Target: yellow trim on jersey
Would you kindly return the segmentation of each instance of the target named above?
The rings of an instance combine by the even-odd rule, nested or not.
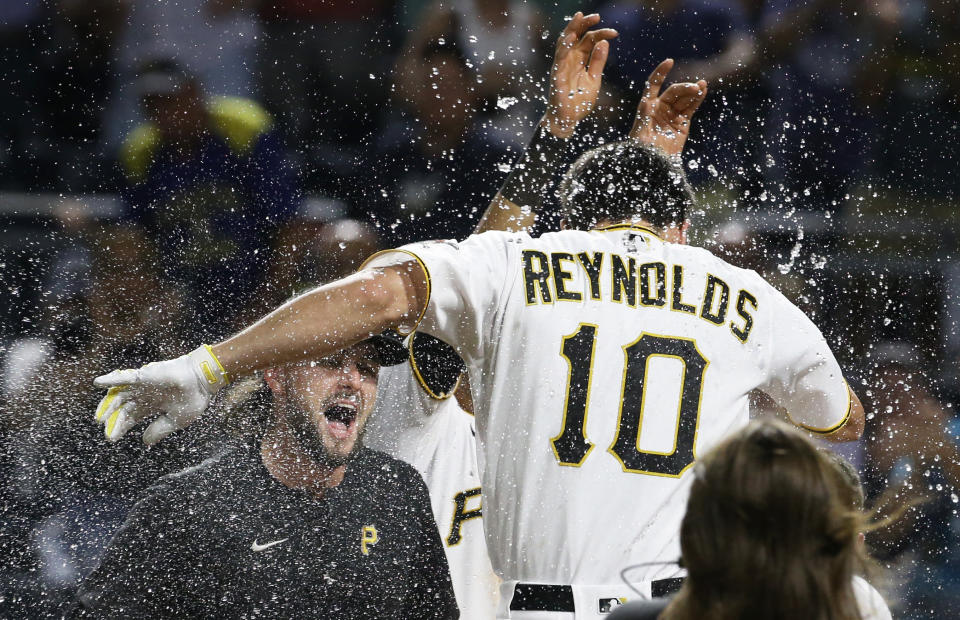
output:
[[[703,382],[698,398],[694,432],[691,449],[693,460],[688,464],[677,474],[666,473],[632,469],[628,467],[614,450],[620,436],[623,411],[623,395],[626,388],[627,367],[629,362],[627,350],[636,344],[645,336],[651,336],[657,338],[683,340],[691,342],[705,363],[702,373],[704,377],[711,362],[704,356],[695,339],[676,336],[668,336],[651,332],[642,332],[638,338],[629,344],[622,346],[625,362],[621,385],[620,404],[618,412],[615,437],[606,451],[614,457],[620,464],[624,472],[641,474],[667,478],[680,478],[697,462],[697,443],[699,436],[699,428],[702,409],[703,389]],[[674,451],[666,454],[639,449],[640,434],[642,430],[643,398],[646,394],[647,381],[645,376],[644,387],[641,398],[641,417],[638,424],[637,437],[635,444],[639,452],[664,456],[671,454],[676,451],[680,426],[679,409],[674,436]],[[645,361],[645,370],[651,357],[657,356],[670,357],[676,356],[661,354],[650,354]],[[679,402],[682,407],[685,384],[681,382]],[[679,358],[683,363],[684,369],[682,377],[685,381],[687,368],[685,359]]]
[[[590,231],[603,232],[625,230],[634,230],[647,233],[662,241],[662,237],[650,228],[636,224],[622,223],[595,228]]]
[[[455,494],[453,498],[454,504],[454,510],[451,520],[450,534],[442,540],[447,547],[457,546],[464,540],[463,527],[466,522],[478,518],[482,518],[482,487],[477,487],[470,489],[466,489]],[[468,506],[469,500],[474,497],[480,498],[480,506],[468,511]],[[463,500],[461,504],[458,500]]]
[[[406,337],[410,335],[417,330],[424,317],[432,295],[432,282],[429,270],[423,260],[416,254],[408,250],[399,248],[377,251],[366,259],[356,271],[359,272],[366,268],[367,265],[377,257],[388,253],[397,252],[406,254],[412,257],[420,266],[426,279],[427,291],[427,297],[416,321],[411,329],[405,333],[398,329],[401,336]]]
[[[438,395],[431,390],[422,376],[416,363],[413,353],[413,340],[416,333],[411,333],[407,347],[409,354],[408,356],[410,365],[417,381],[427,394],[433,399],[442,401],[448,399],[454,395],[461,383],[463,372],[459,375],[455,384],[450,391],[442,395]]]
[[[840,422],[832,426],[821,429],[805,425],[796,421],[791,416],[787,411],[787,416],[793,424],[805,430],[825,436],[830,435],[840,430],[848,421],[852,411],[852,391],[844,378],[843,382],[847,392],[848,402],[845,414]]]

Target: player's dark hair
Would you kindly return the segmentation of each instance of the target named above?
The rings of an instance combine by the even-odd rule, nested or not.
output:
[[[698,462],[681,531],[682,558],[689,577],[662,617],[670,620],[765,618],[788,620],[857,620],[861,619],[853,589],[853,577],[866,566],[866,557],[857,538],[864,529],[865,517],[849,505],[849,496],[842,493],[837,470],[804,435],[780,423],[758,422],[719,445]]]
[[[841,499],[849,506],[858,511],[863,511],[865,506],[865,494],[860,476],[855,467],[847,459],[833,451],[826,450],[824,454],[834,473]]]
[[[589,230],[604,220],[614,223],[641,219],[661,228],[684,223],[687,212],[694,205],[694,194],[679,163],[660,150],[632,138],[597,147],[581,155],[569,169],[560,185],[559,194],[565,218],[569,227],[580,230]]]

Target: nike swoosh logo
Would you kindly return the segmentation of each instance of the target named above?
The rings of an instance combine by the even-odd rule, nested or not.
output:
[[[251,550],[255,552],[259,552],[284,542],[288,540],[288,538],[284,538],[279,540],[273,541],[263,544],[258,544],[256,540],[251,544]]]

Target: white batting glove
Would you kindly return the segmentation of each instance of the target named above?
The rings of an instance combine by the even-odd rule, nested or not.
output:
[[[118,370],[96,378],[94,382],[95,387],[110,388],[96,410],[95,419],[104,425],[104,432],[109,441],[116,442],[131,428],[147,417],[158,413],[162,414],[148,426],[143,435],[144,444],[153,445],[176,430],[186,427],[202,414],[218,391],[229,383],[229,377],[208,345],[202,345],[195,350],[176,359],[150,363],[138,369]]]

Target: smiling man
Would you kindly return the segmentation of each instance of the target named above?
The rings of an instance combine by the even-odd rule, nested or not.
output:
[[[425,485],[413,467],[362,446],[363,432],[375,402],[379,367],[405,361],[408,355],[400,340],[385,333],[318,360],[265,370],[261,379],[234,388],[235,405],[247,419],[258,419],[259,437],[200,465],[167,478],[139,503],[112,542],[100,566],[81,587],[77,615],[99,617],[193,617],[454,618],[458,615],[447,564]]]

